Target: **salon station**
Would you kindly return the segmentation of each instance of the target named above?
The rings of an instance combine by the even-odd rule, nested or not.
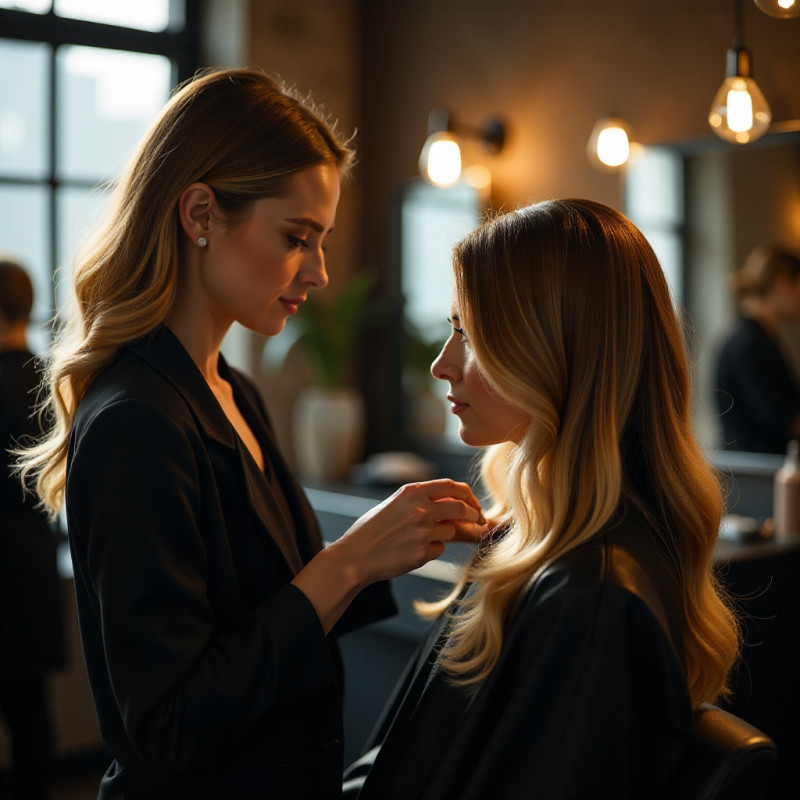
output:
[[[745,451],[724,440],[715,370],[719,351],[738,314],[729,279],[757,246],[770,241],[800,250],[800,10],[792,0],[638,0],[486,3],[478,0],[407,0],[403,3],[337,0],[142,0],[136,2],[0,1],[0,250],[16,252],[31,267],[38,297],[31,337],[39,353],[46,349],[53,310],[66,301],[62,279],[85,232],[102,210],[106,184],[176,84],[204,66],[256,65],[286,77],[336,110],[341,130],[354,131],[358,163],[342,198],[326,255],[331,287],[288,322],[284,335],[268,341],[236,326],[223,345],[226,359],[252,377],[265,397],[281,447],[301,478],[329,543],[401,484],[444,476],[475,485],[475,451],[459,441],[456,420],[429,369],[447,334],[446,308],[451,289],[450,251],[454,243],[493,212],[558,197],[587,197],[619,209],[639,227],[655,248],[681,316],[694,375],[693,414],[695,433],[722,481],[727,506],[715,555],[719,573],[744,615],[744,649],[727,709],[763,731],[777,744],[778,761],[763,797],[800,796],[800,705],[793,681],[800,659],[800,475],[796,453]],[[357,757],[404,666],[429,628],[413,610],[414,601],[440,599],[453,585],[455,565],[470,558],[473,546],[449,545],[444,556],[392,582],[400,614],[342,638],[347,680],[345,700],[345,764]],[[65,781],[102,773],[106,763],[80,650],[69,551],[65,544],[61,566],[69,664],[50,679],[58,771]],[[800,385],[800,322],[780,324],[781,346],[794,379]],[[9,764],[9,744],[0,720],[0,773]]]

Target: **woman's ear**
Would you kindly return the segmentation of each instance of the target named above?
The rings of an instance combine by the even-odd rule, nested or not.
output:
[[[179,218],[183,229],[191,241],[196,242],[200,237],[207,238],[214,214],[215,199],[213,190],[207,184],[200,182],[195,182],[187,187],[181,194],[178,203]]]

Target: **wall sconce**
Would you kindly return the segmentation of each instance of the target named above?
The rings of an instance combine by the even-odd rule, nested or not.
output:
[[[587,154],[591,163],[598,168],[606,170],[616,170],[622,167],[628,160],[630,153],[630,128],[626,121],[618,117],[606,117],[598,120],[593,129],[587,145]]]
[[[765,13],[771,16],[781,18],[787,18],[800,17],[800,2],[797,0],[755,0],[756,6]]]
[[[742,15],[741,0],[734,0],[734,37],[733,46],[726,51],[726,77],[713,100],[708,120],[713,131],[722,138],[733,143],[744,144],[757,139],[765,133],[771,121],[771,111],[764,96],[752,77],[753,70],[751,53],[742,45]]]
[[[453,186],[462,175],[462,164],[460,138],[472,138],[480,140],[489,152],[496,154],[502,149],[505,141],[505,126],[499,119],[490,119],[481,127],[470,126],[456,121],[447,109],[437,108],[429,112],[428,125],[428,136],[420,154],[419,167],[421,175],[435,185],[442,187]]]

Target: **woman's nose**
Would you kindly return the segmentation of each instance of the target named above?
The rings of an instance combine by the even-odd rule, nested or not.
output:
[[[431,374],[438,379],[448,381],[452,383],[458,380],[460,376],[460,370],[448,353],[449,349],[450,340],[448,340],[443,347],[441,351],[431,365]]]
[[[299,282],[312,288],[323,288],[328,285],[329,280],[326,269],[324,251],[320,250],[318,252],[309,254],[305,260],[299,276]]]

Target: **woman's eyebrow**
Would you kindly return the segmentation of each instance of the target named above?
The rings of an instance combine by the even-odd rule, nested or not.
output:
[[[286,218],[284,221],[296,224],[305,225],[310,227],[314,230],[321,234],[326,232],[323,226],[313,218],[305,216],[300,217]],[[334,229],[332,226],[326,233],[331,233]]]
[[[448,315],[447,321],[451,323],[453,322],[457,323],[460,322],[460,318],[458,314],[454,313],[449,316]]]

